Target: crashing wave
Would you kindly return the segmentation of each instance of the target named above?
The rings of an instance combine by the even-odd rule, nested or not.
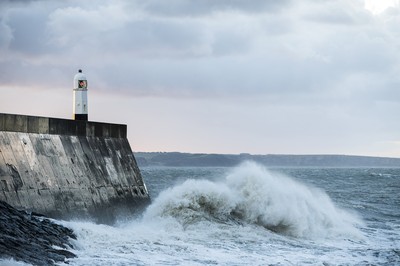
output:
[[[271,172],[261,165],[251,162],[246,162],[233,170],[220,182],[214,182],[206,180],[188,180],[182,184],[162,192],[159,196],[147,210],[143,219],[150,219],[154,217],[172,217],[185,226],[198,222],[206,220],[222,223],[241,223],[256,224],[278,233],[298,237],[323,237],[343,234],[360,235],[355,226],[361,222],[354,215],[335,206],[327,194],[321,190],[301,183],[283,175]]]

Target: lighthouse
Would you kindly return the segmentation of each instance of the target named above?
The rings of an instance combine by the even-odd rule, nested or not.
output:
[[[87,80],[85,75],[83,74],[81,69],[79,69],[77,74],[74,77],[73,101],[73,115],[75,120],[79,120],[88,121],[88,109],[87,88]]]

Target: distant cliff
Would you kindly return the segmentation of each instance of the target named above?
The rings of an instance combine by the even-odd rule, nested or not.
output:
[[[400,158],[373,157],[365,156],[337,155],[261,155],[241,154],[237,155],[229,154],[197,154],[173,152],[137,152],[135,155],[139,166],[190,166],[213,167],[228,167],[237,165],[243,161],[250,160],[272,167],[400,167]]]

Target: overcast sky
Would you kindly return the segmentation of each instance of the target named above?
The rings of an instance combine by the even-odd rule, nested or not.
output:
[[[400,0],[200,0],[136,0],[6,1],[0,1],[0,112],[67,118],[72,118],[72,99],[73,77],[81,67],[89,80],[89,120],[127,124],[129,140],[134,151],[171,151],[217,153],[286,154],[343,154],[400,157]]]

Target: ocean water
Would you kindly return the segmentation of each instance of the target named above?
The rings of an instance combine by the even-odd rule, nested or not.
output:
[[[152,203],[140,217],[123,219],[115,226],[98,225],[87,221],[59,221],[74,230],[79,238],[76,242],[78,258],[71,260],[69,265],[321,265],[400,265],[400,169],[334,168],[278,168],[268,169],[251,161],[232,168],[185,168],[149,167],[140,169],[152,198]]]

